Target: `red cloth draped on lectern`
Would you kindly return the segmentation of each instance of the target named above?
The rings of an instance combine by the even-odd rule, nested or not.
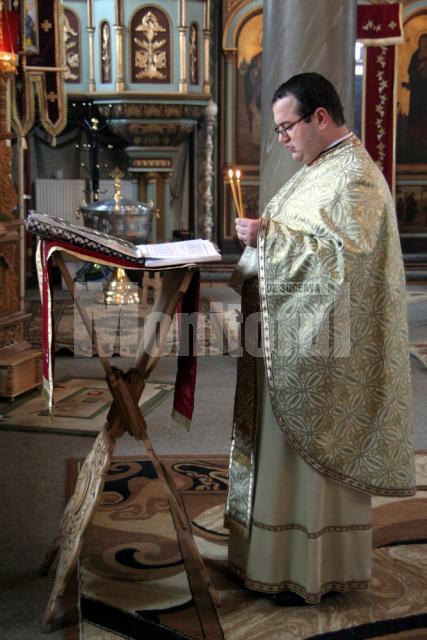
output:
[[[135,269],[135,263],[118,257],[108,256],[83,248],[57,241],[39,240],[36,259],[38,271],[41,300],[42,322],[42,367],[43,387],[48,399],[48,407],[51,412],[53,404],[53,374],[54,352],[53,311],[52,304],[52,277],[51,258],[55,251],[64,251],[86,261],[129,269]],[[181,329],[179,337],[180,345],[176,378],[173,412],[173,416],[179,423],[189,427],[193,415],[197,359],[191,344],[187,344],[186,318],[191,316],[192,330],[197,331],[197,315],[199,300],[200,277],[198,271],[194,271],[191,283],[183,296],[181,304]]]

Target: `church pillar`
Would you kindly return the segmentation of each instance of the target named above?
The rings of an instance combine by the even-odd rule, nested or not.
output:
[[[88,33],[89,55],[89,84],[88,84],[90,93],[96,91],[96,84],[94,74],[95,69],[94,62],[94,34],[95,30],[92,26],[87,28]]]
[[[224,156],[225,164],[230,166],[234,163],[233,152],[233,139],[234,135],[233,128],[233,116],[236,104],[235,85],[235,80],[236,58],[237,52],[235,51],[227,51],[225,55],[225,100],[226,102],[224,111],[225,113],[225,124],[224,124],[226,133],[224,141]]]
[[[187,93],[188,89],[187,72],[187,45],[186,47],[188,26],[187,25],[187,0],[179,0],[179,25],[178,29],[179,33],[180,55],[180,72],[179,89],[180,93]]]
[[[357,0],[326,0],[316,3],[311,0],[282,0],[278,2],[271,0],[264,0],[263,64],[262,71],[262,104],[260,213],[269,200],[284,183],[297,170],[298,166],[278,142],[274,129],[271,105],[273,93],[279,85],[294,75],[303,72],[316,72],[325,76],[333,83],[341,97],[348,126],[353,126],[354,92],[354,54],[355,48]]]
[[[94,37],[95,29],[93,25],[93,11],[92,0],[89,0],[87,5],[88,17],[88,25],[87,30],[88,34],[89,56],[89,84],[88,82],[89,91],[92,92],[96,91],[95,74],[95,62],[94,58],[95,54]]]
[[[205,94],[210,95],[211,90],[210,85],[210,49],[211,27],[210,22],[211,8],[211,4],[210,0],[206,0],[204,7],[204,17],[203,40],[203,48],[204,52],[203,61],[203,89]]]
[[[149,242],[162,242],[171,240],[174,222],[170,204],[171,196],[171,181],[174,171],[174,157],[178,149],[171,146],[157,147],[132,146],[125,149],[129,159],[128,172],[134,176],[138,176],[139,192],[139,199],[157,209]],[[181,184],[179,188],[185,189],[185,185]]]
[[[163,223],[163,231],[164,239],[168,240],[172,237],[173,225],[171,218],[170,203],[170,189],[172,173],[166,173],[162,175],[162,212],[161,212]]]
[[[149,172],[146,177],[146,191],[147,201],[150,206],[154,206],[156,209],[158,204],[157,199],[157,188],[158,174],[154,172]],[[156,242],[158,233],[156,217],[153,221],[152,231],[150,237],[150,242]]]
[[[125,90],[124,76],[123,43],[123,37],[124,29],[122,19],[122,0],[116,0],[115,15],[116,24],[114,26],[116,36],[115,40],[116,46],[116,69],[115,88],[116,92],[121,92]]]

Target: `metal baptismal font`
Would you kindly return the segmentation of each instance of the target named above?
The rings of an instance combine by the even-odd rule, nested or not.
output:
[[[85,225],[98,231],[109,234],[136,244],[143,244],[148,242],[152,227],[155,210],[151,203],[148,204],[121,197],[121,179],[125,175],[119,169],[115,169],[111,174],[114,179],[114,199],[104,199],[80,207]],[[140,299],[137,290],[122,268],[116,267],[104,286],[103,299],[104,304],[124,304],[139,303]]]

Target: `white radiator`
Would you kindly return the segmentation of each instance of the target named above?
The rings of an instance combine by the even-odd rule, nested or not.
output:
[[[37,179],[35,182],[35,207],[38,211],[52,216],[61,218],[70,222],[75,223],[79,222],[76,216],[76,210],[83,202],[85,195],[85,180],[81,179]]]
[[[85,199],[85,180],[81,179],[37,179],[35,182],[35,208],[40,212],[45,213],[54,217],[58,217],[73,223],[83,224],[83,220],[76,217],[76,211]],[[112,198],[114,191],[114,180],[100,180],[100,199]],[[133,198],[133,185],[131,181],[122,181],[121,186],[121,193],[124,198]]]

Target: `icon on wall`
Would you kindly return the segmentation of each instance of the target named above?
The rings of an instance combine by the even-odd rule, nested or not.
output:
[[[25,18],[25,52],[30,55],[39,53],[38,23],[38,11],[37,0],[25,0],[24,8]]]

